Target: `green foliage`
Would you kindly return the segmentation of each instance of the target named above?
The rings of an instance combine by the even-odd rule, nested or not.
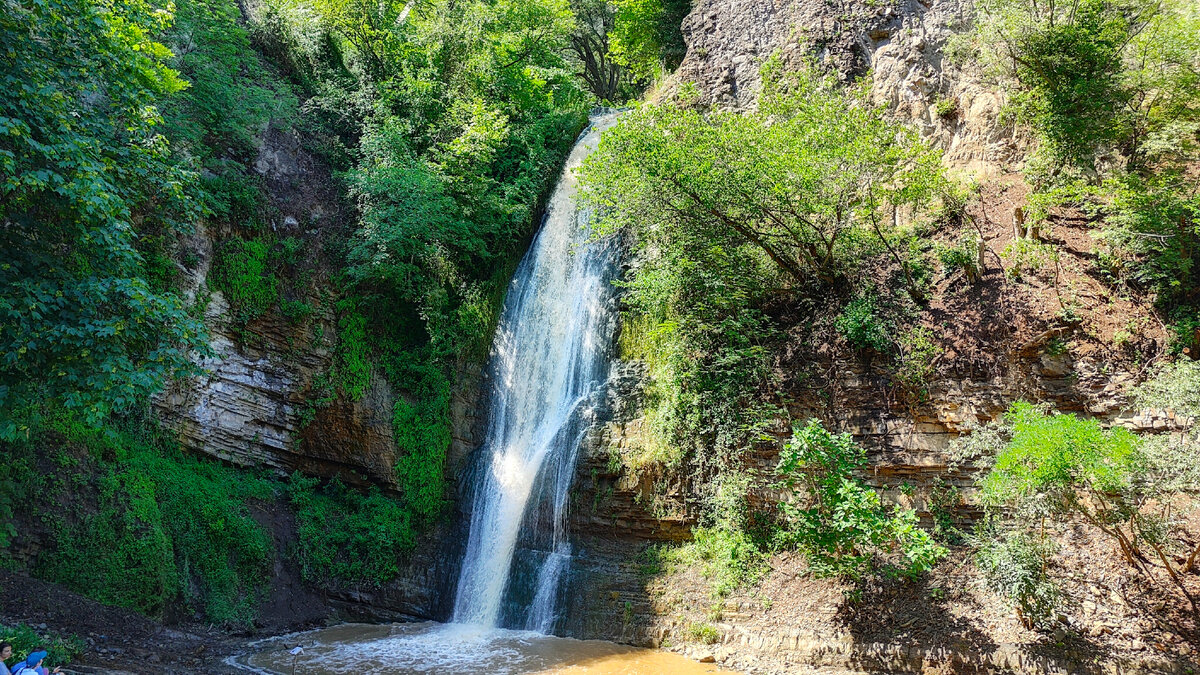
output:
[[[1158,434],[1143,439],[1142,451],[1146,458],[1148,479],[1156,489],[1169,492],[1179,491],[1200,492],[1200,463],[1196,462],[1197,451],[1200,447],[1200,430],[1193,429],[1179,434]],[[1175,411],[1176,416],[1200,418],[1200,361],[1183,360],[1172,363],[1163,363],[1153,377],[1135,388],[1132,393],[1133,400],[1142,408],[1152,408]]]
[[[316,481],[294,473],[288,484],[288,493],[291,503],[296,510],[299,535],[294,554],[300,563],[304,578],[313,582],[329,584],[334,582],[384,584],[399,575],[402,557],[416,545],[409,511],[404,505],[374,489],[365,494],[348,489],[337,481],[320,489]]]
[[[846,305],[835,321],[835,325],[851,345],[858,349],[871,349],[881,353],[888,353],[892,343],[891,335],[894,328],[888,320],[882,317],[873,294],[864,293],[857,296]]]
[[[690,0],[614,0],[615,16],[610,49],[613,59],[632,71],[635,76],[642,79],[653,79],[661,73],[674,71],[683,59],[686,49],[681,30],[682,21],[690,10]]]
[[[333,375],[333,379],[340,391],[355,401],[362,399],[369,385],[370,373],[370,357],[365,317],[356,311],[347,303],[342,303],[346,311],[338,320],[338,338]]]
[[[1200,193],[1196,190],[1194,177],[1189,177],[1184,169],[1170,171],[1164,170],[1145,177],[1134,174],[1123,174],[1106,181],[1097,193],[1098,203],[1091,208],[1105,217],[1101,232],[1102,239],[1118,252],[1129,271],[1129,278],[1140,285],[1153,289],[1168,303],[1178,298],[1187,298],[1200,280],[1195,258],[1200,246]]]
[[[1063,602],[1061,589],[1047,573],[1047,567],[1058,550],[1050,539],[1030,532],[1011,531],[1006,533],[993,533],[982,540],[976,553],[976,562],[984,576],[987,587],[1014,605],[1023,621],[1030,625],[1045,627],[1051,624]]]
[[[796,426],[777,469],[781,486],[793,492],[798,502],[785,502],[781,506],[788,526],[776,533],[776,546],[787,549],[799,549],[806,554],[814,573],[823,576],[837,576],[860,580],[890,552],[899,553],[898,563],[887,563],[885,569],[911,577],[918,576],[934,566],[947,552],[918,526],[915,511],[894,507],[890,513],[882,505],[878,494],[853,474],[867,465],[865,451],[847,434],[833,435],[816,420],[810,420],[804,427]]]
[[[923,392],[935,370],[934,364],[942,349],[935,343],[932,330],[925,326],[915,326],[900,333],[897,341],[901,350],[894,366],[894,374],[897,382],[913,391]]]
[[[945,119],[951,119],[957,116],[959,111],[958,104],[958,99],[954,97],[939,97],[933,106],[935,114],[939,117]]]
[[[759,582],[769,569],[766,555],[744,530],[721,526],[695,528],[690,542],[677,547],[660,552],[661,564],[697,566],[702,576],[709,581],[712,596],[717,599],[723,598],[736,589],[751,586]]]
[[[986,0],[979,3],[974,39],[995,72],[1015,84],[1013,107],[1017,120],[1030,124],[1040,140],[1039,152],[1026,170],[1036,190],[1030,197],[1034,221],[1043,219],[1050,203],[1081,203],[1103,219],[1102,232],[1131,280],[1154,290],[1165,309],[1194,304],[1198,270],[1193,260],[1200,247],[1200,206],[1187,167],[1197,156],[1200,125],[1200,14],[1192,3],[1181,0],[1086,0],[1074,3],[1030,3],[1017,0]]]
[[[630,70],[619,62],[611,52],[611,42],[616,21],[616,8],[607,0],[570,0],[570,6],[575,18],[575,28],[570,38],[570,48],[577,65],[577,73],[592,94],[601,102],[617,102],[637,97],[633,86]]]
[[[977,38],[986,58],[998,73],[1015,79],[1021,85],[1014,101],[1018,116],[1033,125],[1053,162],[1091,169],[1098,153],[1117,148],[1139,167],[1165,151],[1186,152],[1196,144],[1195,129],[1200,116],[1195,106],[1200,88],[1200,70],[1196,67],[1200,46],[1197,28],[1200,18],[1191,4],[1179,1],[1153,2],[1146,0],[1089,0],[1066,4],[1036,4],[1010,0],[987,0],[978,4]]]
[[[283,317],[294,323],[303,323],[316,312],[315,308],[302,300],[281,299],[280,304],[280,312]]]
[[[1114,512],[1101,499],[1092,504],[1085,500],[1087,494],[1097,496],[1127,492],[1135,486],[1139,474],[1144,468],[1137,438],[1123,427],[1105,430],[1094,420],[1082,420],[1070,414],[1050,414],[1027,403],[1017,402],[1006,415],[1013,428],[1012,440],[997,456],[992,470],[981,482],[983,503],[991,505],[1025,505],[1061,512],[1077,512],[1091,520],[1098,518],[1107,522],[1129,514]]]
[[[435,364],[422,363],[415,359],[406,365],[411,372],[405,380],[414,383],[409,387],[414,400],[397,400],[393,413],[393,426],[398,452],[395,470],[398,485],[416,522],[428,523],[441,513],[445,503],[446,482],[444,475],[445,458],[451,442],[450,410],[451,392],[450,381]]]
[[[1159,366],[1153,377],[1134,389],[1133,397],[1137,404],[1143,408],[1155,408],[1173,410],[1177,416],[1200,417],[1200,361],[1188,360],[1181,360],[1164,363]]]
[[[458,366],[485,359],[512,271],[535,224],[534,219],[585,119],[590,102],[571,73],[576,64],[565,58],[578,25],[565,0],[435,0],[431,2],[320,0],[310,5],[284,0],[269,0],[250,10],[248,19],[257,38],[311,95],[305,103],[306,116],[330,161],[347,169],[344,178],[361,217],[343,246],[345,291],[338,305],[338,338],[329,381],[337,391],[355,401],[366,394],[372,372],[381,373],[398,393],[392,420],[398,450],[395,471],[401,494],[390,501],[403,516],[404,538],[439,515],[445,502],[444,459],[450,443],[450,373]],[[386,577],[389,572],[378,567],[368,571],[344,569],[333,576]]]
[[[1170,579],[1196,607],[1195,602],[1167,554],[1175,544],[1177,524],[1161,497],[1176,486],[1155,471],[1169,465],[1170,455],[1151,458],[1140,439],[1124,428],[1103,429],[1095,420],[1080,420],[1073,415],[1050,414],[1044,409],[1018,401],[1007,412],[1006,421],[1011,427],[1011,439],[997,454],[991,471],[980,481],[982,503],[993,513],[1004,508],[1028,528],[1040,516],[1065,521],[1079,517],[1111,539],[1128,563],[1138,567],[1148,548],[1165,567]]]
[[[251,517],[248,502],[272,498],[273,490],[267,482],[221,464],[184,456],[178,446],[151,428],[91,428],[70,413],[56,412],[45,417],[29,439],[13,446],[11,456],[22,475],[13,477],[40,497],[35,502],[25,499],[20,503],[49,526],[50,539],[34,565],[34,573],[103,602],[132,608],[152,616],[159,616],[167,605],[178,600],[209,621],[245,625],[252,622],[270,575],[273,549],[269,533]],[[56,464],[49,469],[36,463],[37,453],[55,447]]]
[[[746,114],[650,104],[626,114],[621,124],[606,132],[597,150],[586,159],[581,171],[582,199],[604,215],[595,226],[601,235],[621,230],[631,233],[642,264],[627,278],[622,343],[628,355],[648,361],[652,383],[647,392],[651,457],[676,466],[687,457],[698,475],[709,476],[727,466],[774,412],[772,357],[782,335],[764,308],[772,300],[793,292],[817,292],[855,268],[863,257],[885,251],[883,235],[892,233],[882,214],[891,205],[920,205],[933,198],[941,179],[936,156],[912,131],[885,121],[881,110],[870,105],[862,89],[843,90],[809,70],[784,76],[776,64],[766,69],[764,91],[758,110]]]
[[[172,15],[140,0],[113,5],[74,0],[52,0],[7,8],[0,20],[0,78],[7,94],[0,100],[0,175],[4,176],[0,215],[0,248],[7,253],[0,266],[0,437],[12,439],[24,430],[14,427],[12,411],[31,400],[55,400],[84,413],[95,424],[111,411],[127,409],[171,376],[193,372],[188,352],[205,349],[201,324],[189,317],[177,295],[153,290],[143,277],[143,259],[136,246],[135,217],[150,231],[184,229],[198,211],[184,187],[192,177],[173,163],[159,130],[158,101],[183,89],[186,84],[166,64],[170,52],[149,36],[166,29]]]
[[[213,288],[224,293],[236,320],[243,325],[257,318],[275,306],[279,299],[279,278],[272,269],[272,244],[266,239],[246,240],[235,238],[225,242],[219,250],[210,275]]]
[[[721,634],[715,627],[710,624],[701,622],[692,622],[688,624],[686,631],[687,638],[693,641],[708,645],[717,644],[721,638]]]
[[[32,626],[22,623],[15,626],[0,626],[0,641],[12,644],[13,652],[10,660],[14,664],[21,662],[36,648],[41,648],[49,653],[43,665],[50,669],[68,664],[83,653],[87,646],[83,639],[75,635],[60,635],[52,633],[39,633]]]
[[[1006,246],[1000,255],[1009,265],[1005,270],[1007,276],[1019,281],[1026,274],[1038,272],[1054,261],[1057,254],[1051,245],[1025,238],[1015,239]]]
[[[165,132],[177,154],[185,153],[196,166],[211,171],[215,181],[240,181],[243,172],[234,159],[249,160],[256,149],[257,138],[269,121],[287,121],[296,114],[299,104],[287,83],[269,73],[262,57],[253,49],[237,3],[232,0],[181,0],[175,4],[174,22],[165,33],[165,40],[176,55],[168,62],[189,83],[187,87],[164,102]],[[216,191],[211,182],[203,185],[205,192]],[[225,220],[239,226],[242,222]]]
[[[953,247],[941,246],[936,247],[937,256],[943,267],[944,273],[949,274],[959,269],[963,269],[968,278],[973,280],[979,276],[979,260],[980,244],[978,236],[972,233],[964,233],[960,238],[957,244]]]
[[[671,252],[689,245],[749,250],[766,256],[791,283],[802,286],[829,281],[851,269],[868,242],[883,239],[884,211],[898,206],[920,206],[934,200],[942,180],[938,157],[913,130],[885,120],[882,109],[869,104],[864,87],[841,91],[832,79],[817,77],[810,69],[783,75],[776,61],[764,70],[764,87],[757,110],[748,113],[702,110],[650,104],[628,114],[622,124],[606,133],[598,149],[587,158],[581,172],[583,198],[607,214],[598,225],[602,234],[626,227],[637,235],[640,250],[654,246]]]
[[[1168,327],[1170,332],[1169,339],[1169,348],[1172,353],[1178,355],[1186,354],[1194,358],[1200,356],[1200,308],[1189,311],[1182,308],[1176,311],[1172,322]]]

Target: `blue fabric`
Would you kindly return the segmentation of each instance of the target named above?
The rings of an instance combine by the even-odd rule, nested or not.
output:
[[[25,670],[34,671],[37,664],[45,659],[48,655],[48,653],[44,651],[38,651],[30,654],[22,663],[16,664],[16,672],[19,673]]]

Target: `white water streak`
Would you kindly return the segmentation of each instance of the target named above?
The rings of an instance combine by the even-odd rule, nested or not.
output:
[[[583,425],[593,395],[607,374],[607,359],[615,319],[613,280],[617,248],[613,242],[591,242],[586,213],[577,208],[575,170],[598,142],[601,131],[615,122],[615,113],[597,117],[572,150],[549,205],[546,220],[514,276],[501,317],[491,357],[492,388],[487,435],[482,449],[488,463],[475,482],[470,532],[458,586],[453,621],[491,627],[499,625],[521,527],[533,495],[551,511],[551,523],[533,513],[527,520],[535,527],[552,526],[546,551],[539,551],[533,601],[520,623],[535,630],[548,631],[554,622],[558,582],[569,561],[570,547],[565,528],[567,496]]]

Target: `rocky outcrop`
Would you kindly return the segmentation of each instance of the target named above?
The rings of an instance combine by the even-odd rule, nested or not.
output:
[[[316,381],[331,369],[337,325],[324,286],[322,234],[343,226],[340,202],[326,166],[306,151],[296,134],[272,127],[265,131],[253,169],[259,175],[268,202],[269,226],[276,236],[300,238],[305,244],[305,264],[313,269],[306,287],[298,289],[317,308],[313,315],[293,322],[272,311],[244,326],[235,323],[223,294],[211,291],[207,279],[213,256],[214,241],[228,233],[204,231],[203,225],[181,243],[184,254],[196,261],[183,277],[186,297],[205,305],[204,315],[210,334],[211,354],[200,359],[204,375],[171,384],[154,402],[158,416],[167,427],[175,430],[185,448],[237,464],[322,476],[339,476],[348,482],[393,485],[394,448],[391,419],[394,395],[381,377],[373,376],[367,394],[359,402],[340,398],[317,402]]]
[[[977,73],[950,62],[945,55],[948,40],[969,25],[972,3],[968,0],[903,0],[885,3],[856,0],[823,1],[811,0],[698,0],[682,26],[688,53],[664,93],[671,94],[681,83],[695,83],[702,104],[742,109],[754,105],[761,84],[761,65],[774,56],[792,68],[809,59],[834,71],[844,80],[868,78],[874,100],[888,105],[897,117],[910,121],[945,151],[945,161],[950,167],[985,174],[1016,158],[1022,141],[1012,128],[999,124],[999,114],[1004,103],[1004,94],[982,82]]]

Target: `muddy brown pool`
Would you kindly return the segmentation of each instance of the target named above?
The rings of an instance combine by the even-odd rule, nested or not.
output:
[[[283,675],[358,675],[366,673],[385,675],[435,674],[440,675],[658,675],[666,673],[684,675],[730,672],[709,664],[701,664],[677,654],[629,647],[602,641],[583,641],[528,632],[489,629],[453,624],[417,623],[380,625],[349,624],[257,642],[250,653],[236,658],[233,663],[247,671]],[[288,652],[298,645],[304,648],[297,656]]]

